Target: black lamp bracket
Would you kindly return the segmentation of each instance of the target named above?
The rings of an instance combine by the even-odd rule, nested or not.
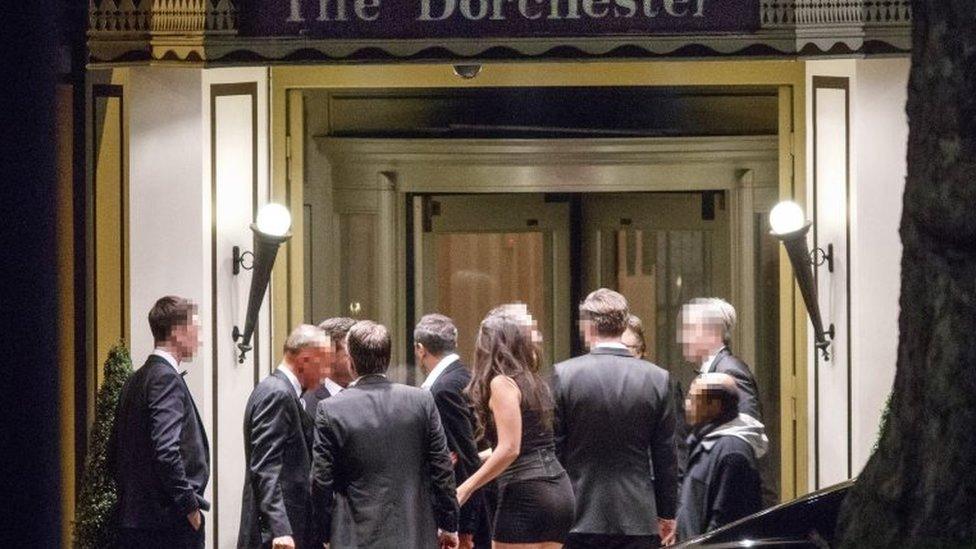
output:
[[[823,248],[816,248],[810,252],[811,261],[811,265],[818,267],[827,264],[828,272],[834,272],[834,258],[833,245],[828,243],[826,252]]]
[[[828,329],[823,332],[824,339],[815,341],[815,347],[820,350],[824,361],[829,361],[830,359],[829,348],[835,336],[835,327],[833,323],[831,323]]]
[[[232,272],[234,276],[240,274],[241,269],[249,270],[253,270],[254,254],[250,251],[244,251],[242,252],[239,246],[234,246],[232,249],[233,257]],[[244,263],[246,259],[249,260],[249,264],[245,265]]]
[[[244,343],[238,343],[238,347],[240,352],[238,359],[239,364],[243,364],[245,360],[247,351],[252,350],[252,346]],[[232,332],[232,337],[235,342],[243,338],[243,335],[240,330],[238,326],[234,325]]]

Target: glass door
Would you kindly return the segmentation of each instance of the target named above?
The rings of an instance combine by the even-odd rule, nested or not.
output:
[[[415,197],[415,320],[428,313],[439,312],[452,318],[459,329],[459,353],[464,361],[471,362],[478,328],[486,313],[499,304],[514,302],[525,303],[537,322],[544,339],[545,366],[569,357],[569,211],[568,203],[547,200],[543,194],[493,194],[489,195],[434,195]]]

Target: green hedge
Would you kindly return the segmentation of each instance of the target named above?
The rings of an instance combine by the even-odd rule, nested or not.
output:
[[[122,387],[133,371],[130,354],[124,343],[120,342],[111,349],[104,365],[104,380],[98,392],[95,408],[95,417],[91,430],[74,531],[75,547],[82,549],[108,548],[116,547],[115,509],[117,502],[116,486],[107,468],[108,446]]]

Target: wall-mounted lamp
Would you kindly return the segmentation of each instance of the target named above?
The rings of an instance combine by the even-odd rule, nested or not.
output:
[[[239,246],[233,248],[233,274],[239,274],[241,267],[252,271],[247,310],[243,333],[235,324],[232,335],[240,351],[239,362],[244,363],[246,353],[252,349],[251,340],[260,307],[267,289],[273,265],[280,245],[290,238],[291,216],[287,209],[280,204],[268,203],[259,210],[256,222],[249,225],[255,236],[256,248],[254,252],[240,252]],[[251,266],[245,266],[244,261],[247,256],[251,256]]]
[[[833,272],[833,247],[829,244],[826,251],[818,248],[811,253],[807,244],[806,236],[812,226],[811,222],[806,220],[804,212],[799,205],[791,201],[783,201],[776,205],[770,213],[769,219],[771,228],[771,234],[782,242],[786,250],[815,331],[815,346],[822,351],[824,360],[829,360],[828,348],[834,336],[834,328],[832,323],[828,330],[824,331],[817,295],[817,289],[814,283],[813,267],[827,264],[829,272]]]
[[[461,64],[453,66],[453,71],[455,75],[463,79],[473,79],[481,72],[482,66],[479,64]]]

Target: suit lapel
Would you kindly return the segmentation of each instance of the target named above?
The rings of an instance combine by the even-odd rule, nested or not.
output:
[[[724,359],[730,355],[730,350],[725,346],[715,357],[711,363],[708,370],[709,373],[713,373],[717,370],[718,366]]]
[[[314,425],[310,414],[303,408],[306,403],[300,396],[295,395],[294,388],[287,376],[277,369],[271,374],[283,384],[285,389],[291,395],[295,396],[294,403],[295,412],[300,422],[300,430],[303,441],[308,452],[311,452],[311,434]]]
[[[449,376],[459,369],[465,368],[460,360],[457,360],[452,363],[446,368],[435,382],[434,385],[444,380],[449,379]]]
[[[209,441],[200,414],[184,377],[185,371],[179,374],[180,380],[184,390],[184,397],[190,404],[193,410],[196,423],[203,443],[206,460],[208,464],[210,459],[209,452]],[[151,355],[147,361],[147,365],[154,363],[159,363],[159,367],[170,368],[174,368],[167,360],[157,355]]]

